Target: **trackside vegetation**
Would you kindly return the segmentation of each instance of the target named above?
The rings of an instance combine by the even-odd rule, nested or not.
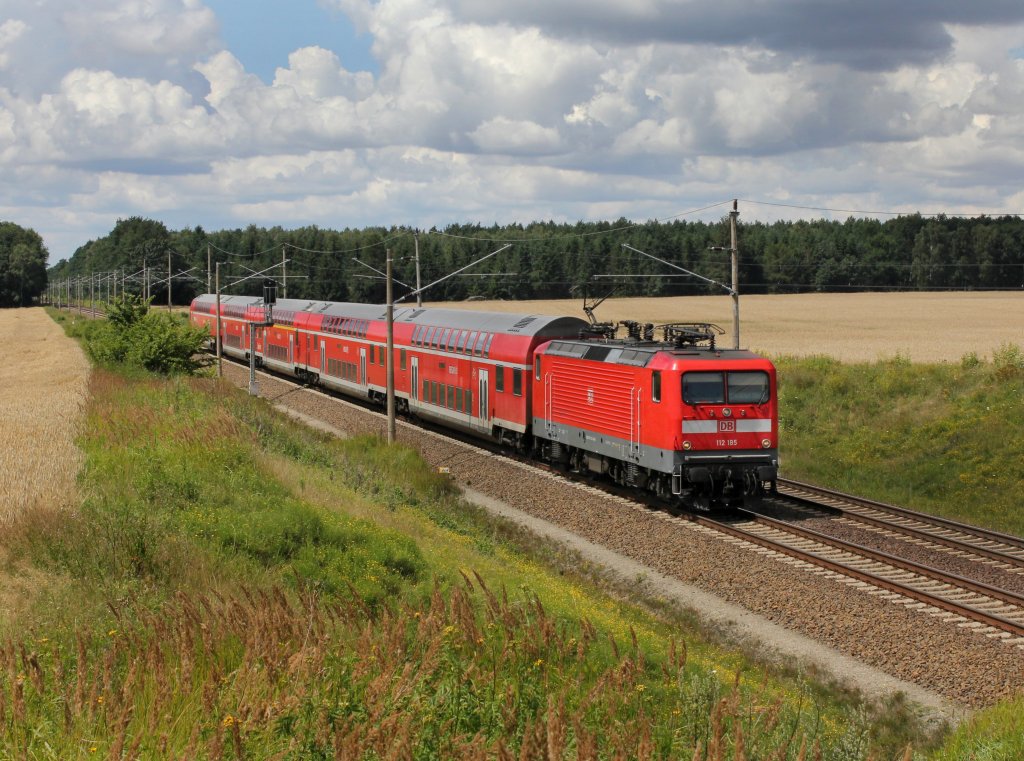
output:
[[[36,589],[33,603],[0,627],[0,758],[536,759],[647,758],[740,759],[924,759],[933,739],[900,701],[874,707],[796,674],[781,673],[709,644],[682,614],[648,612],[603,593],[595,582],[570,571],[579,560],[562,558],[561,570],[548,570],[559,551],[523,537],[463,502],[446,479],[430,470],[414,452],[369,438],[341,441],[307,430],[277,414],[268,404],[210,379],[97,367],[83,435],[82,505],[78,511],[55,512],[41,505],[0,529],[8,570],[31,569]]]
[[[920,365],[898,356],[867,364],[845,364],[828,357],[778,358],[781,457],[783,475],[1018,535],[1024,535],[1020,490],[1024,480],[1024,351],[1013,343],[994,351],[991,362],[969,353],[958,363]]]

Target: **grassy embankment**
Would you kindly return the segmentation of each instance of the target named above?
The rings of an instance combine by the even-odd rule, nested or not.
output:
[[[778,359],[783,474],[1020,536],[1024,534],[1021,486],[1024,482],[1024,351],[1009,343],[996,350],[988,363],[969,353],[958,364],[916,365],[899,357],[874,363],[844,364],[826,357]],[[1024,759],[1024,695],[980,713],[958,730],[933,757],[940,760],[987,759]]]
[[[1024,536],[1024,514],[1020,490],[1024,480],[1024,351],[1009,343],[993,353],[992,361],[984,362],[971,353],[955,364],[917,365],[899,357],[870,364],[844,364],[826,357],[778,360],[781,428],[781,454],[784,475]]]
[[[874,712],[797,676],[778,675],[707,644],[685,619],[666,612],[656,616],[608,598],[582,577],[549,571],[537,557],[558,554],[551,548],[537,547],[468,506],[412,452],[370,439],[335,441],[283,420],[264,403],[207,379],[164,379],[123,371],[95,370],[83,446],[82,509],[58,513],[39,506],[2,530],[0,541],[16,560],[41,570],[36,604],[17,620],[6,620],[0,647],[0,755],[35,758],[514,758],[813,758],[819,749],[823,758],[901,758],[907,742],[925,743],[910,715],[896,703]]]

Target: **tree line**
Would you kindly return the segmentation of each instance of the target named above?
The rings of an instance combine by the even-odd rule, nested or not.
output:
[[[48,252],[40,235],[33,230],[24,228],[12,222],[0,222],[0,308],[30,305],[45,290],[47,282],[47,273],[46,268]]]
[[[424,300],[567,298],[582,295],[654,296],[719,294],[722,288],[625,248],[624,244],[723,285],[731,281],[729,251],[710,249],[730,246],[729,218],[714,222],[596,222],[495,225],[464,224],[418,232],[405,226],[334,230],[311,226],[294,229],[256,227],[208,232],[199,227],[171,232],[159,221],[135,217],[119,221],[108,235],[81,246],[70,258],[48,271],[52,281],[117,270],[131,275],[146,266],[165,271],[169,252],[173,273],[194,270],[173,281],[173,301],[184,304],[207,288],[207,259],[221,263],[223,292],[257,294],[260,278],[233,287],[234,280],[286,260],[288,297],[380,303],[386,298],[382,273],[388,248],[393,256],[396,298],[408,293],[415,284],[415,252],[418,246],[422,284],[427,285],[511,243],[508,248],[425,292]],[[1018,217],[925,217],[914,214],[886,220],[860,218],[739,224],[740,290],[745,293],[785,293],[815,291],[976,289],[1024,289],[1024,222]],[[163,285],[152,292],[157,301],[167,298]],[[280,279],[279,267],[269,274]]]

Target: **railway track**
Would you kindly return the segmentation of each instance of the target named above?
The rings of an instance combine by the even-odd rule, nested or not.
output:
[[[1024,574],[1024,539],[892,505],[855,496],[796,481],[779,479],[779,501],[810,514],[829,514],[870,527],[879,532],[963,556],[970,555],[1010,573]]]
[[[1024,596],[900,557],[832,537],[748,510],[738,510],[739,519],[717,519],[694,515],[691,520],[770,551],[851,579],[863,589],[874,588],[891,594],[890,599],[931,615],[942,616],[948,620],[981,629],[1011,643],[1024,646]]]
[[[670,511],[674,517],[697,525],[700,529],[739,544],[745,544],[816,573],[830,575],[868,594],[880,595],[891,602],[1001,640],[1024,648],[1024,595],[973,580],[910,560],[829,536],[749,510],[742,510],[730,518],[717,518],[679,511]],[[870,510],[874,503],[791,481],[780,482],[780,499],[791,500],[803,510],[840,513],[839,503],[845,501],[857,509]],[[529,467],[548,477],[566,477],[566,472],[530,463]],[[938,518],[943,531],[965,533],[968,527]],[[304,385],[288,377],[260,370],[260,374],[297,387]],[[911,515],[906,520],[924,524],[931,516],[886,506]],[[899,525],[899,531],[925,532],[930,540],[934,537],[925,527]],[[462,439],[463,443],[493,454],[492,448]],[[590,479],[577,483],[584,488],[596,488]],[[1024,547],[1024,542],[1006,535],[1007,547],[1014,540]],[[379,411],[367,405],[357,405],[367,411]],[[623,495],[612,490],[614,498],[625,499]],[[983,542],[995,542],[990,536],[983,536]],[[990,553],[1000,552],[990,547],[984,547]],[[943,541],[953,542],[953,538],[942,536]],[[243,363],[229,360],[241,368]],[[971,553],[978,548],[971,544]]]

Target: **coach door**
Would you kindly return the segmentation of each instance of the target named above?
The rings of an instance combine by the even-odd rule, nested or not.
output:
[[[489,425],[490,420],[489,409],[489,371],[481,368],[478,372],[478,416],[482,424]]]
[[[419,387],[418,362],[418,357],[414,356],[411,359],[411,377],[410,396],[409,394],[410,401],[418,400],[420,392]]]
[[[360,347],[360,373],[359,382],[366,386],[367,383],[367,351],[365,347]]]

